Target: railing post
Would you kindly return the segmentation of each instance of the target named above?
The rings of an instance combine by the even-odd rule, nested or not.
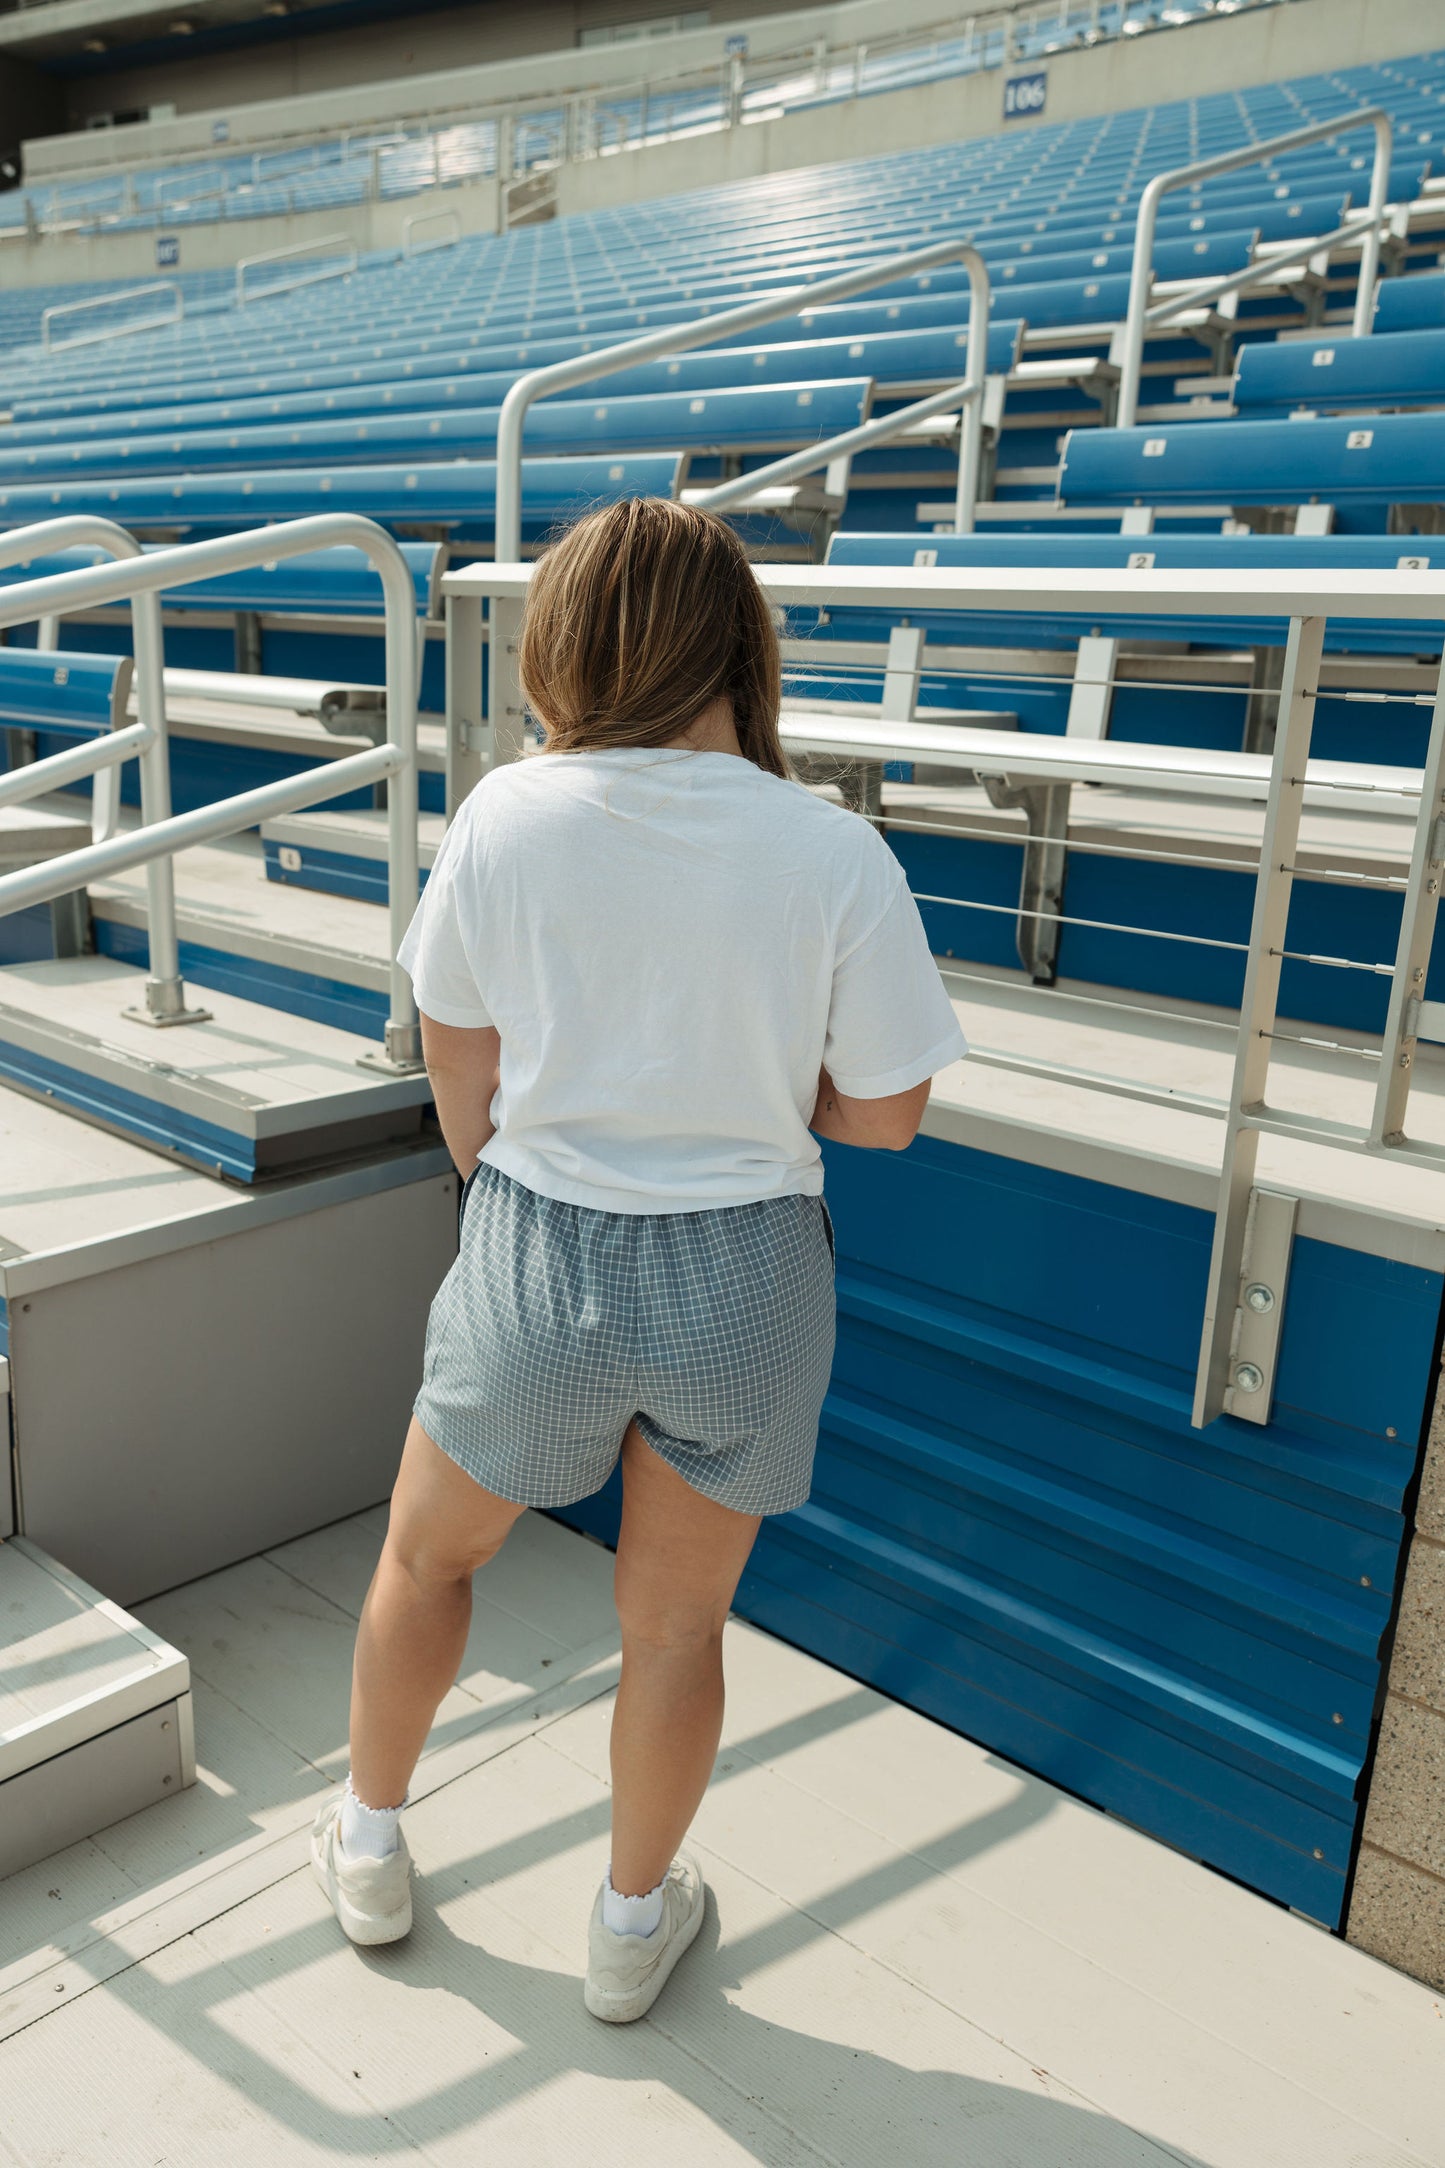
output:
[[[487,766],[499,766],[521,758],[525,748],[525,704],[517,663],[523,608],[521,598],[492,596],[490,605],[488,637],[490,744]]]
[[[1387,199],[1392,143],[1392,131],[1388,118],[1381,113],[1375,121],[1376,144],[1368,208],[1374,222],[1364,238],[1352,324],[1353,336],[1363,336],[1370,331],[1373,312],[1374,294],[1379,272],[1382,238],[1381,228]]]
[[[1417,1046],[1422,1007],[1445,870],[1445,659],[1443,655],[1422,778],[1420,814],[1408,874],[1369,1139],[1371,1146],[1383,1148],[1401,1142]]]
[[[445,816],[448,824],[485,770],[482,688],[483,654],[481,599],[448,595],[445,599],[446,638],[445,657]]]
[[[163,632],[159,595],[155,590],[136,594],[133,598],[135,682],[138,721],[152,734],[138,759],[142,826],[150,828],[169,818],[172,811],[165,707]],[[146,866],[149,969],[144,988],[144,1005],[124,1011],[131,1018],[160,1028],[208,1019],[211,1011],[187,1005],[179,961],[173,858],[167,855],[151,859]]]
[[[1232,1384],[1231,1367],[1241,1274],[1260,1133],[1250,1118],[1263,1110],[1297,849],[1326,620],[1320,616],[1290,620],[1274,756],[1265,815],[1230,1098],[1192,1418],[1194,1427],[1203,1427],[1225,1411]]]

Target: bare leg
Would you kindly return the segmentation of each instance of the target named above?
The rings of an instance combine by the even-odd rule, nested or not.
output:
[[[622,1895],[641,1895],[662,1881],[704,1794],[716,1756],[723,1716],[722,1628],[760,1523],[759,1517],[737,1513],[703,1497],[652,1450],[632,1425],[623,1444],[624,1506],[616,1569],[616,1598],[622,1632],[623,1660],[611,1734],[613,1887]]]
[[[441,1702],[456,1679],[469,1629],[474,1571],[497,1553],[523,1508],[484,1491],[435,1444],[413,1418],[392,1497],[387,1537],[361,1612],[355,1651],[350,1719],[352,1785],[359,1799],[376,1808],[400,1804]]]

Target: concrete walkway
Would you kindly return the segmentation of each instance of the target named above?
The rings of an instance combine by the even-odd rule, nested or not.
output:
[[[200,1781],[192,1790],[0,1884],[0,2161],[39,2168],[289,2168],[347,2160],[558,2168],[829,2164],[841,2168],[1403,2168],[1445,2168],[1445,2007],[1440,1998],[1293,1917],[759,1632],[731,1627],[729,1727],[696,1839],[715,1896],[700,1940],[647,2022],[612,2030],[588,2018],[579,1999],[586,1919],[607,1852],[606,1740],[616,1659],[608,1554],[534,1515],[480,1579],[469,1651],[418,1773],[406,1828],[418,1865],[416,1926],[406,1943],[362,1954],[344,1941],[305,1861],[314,1806],[346,1773],[347,1679],[355,1622],[385,1526],[381,1507],[157,1598],[139,1613],[192,1659]]]

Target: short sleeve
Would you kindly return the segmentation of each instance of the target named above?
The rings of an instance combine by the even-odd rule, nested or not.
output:
[[[848,1098],[881,1098],[911,1089],[967,1053],[967,1044],[929,947],[917,905],[904,880],[898,879],[891,900],[866,936],[838,960],[834,973],[824,1059],[833,1082]]]
[[[415,913],[398,950],[396,958],[409,975],[420,1012],[440,1023],[460,1028],[486,1028],[493,1022],[483,1001],[469,957],[465,938],[463,901],[458,892],[458,827],[455,821],[447,831]]]

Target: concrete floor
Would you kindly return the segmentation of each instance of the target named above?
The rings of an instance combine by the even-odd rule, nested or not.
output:
[[[1401,2168],[1445,2163],[1445,2004],[1431,1993],[1301,1921],[757,1631],[731,1627],[729,1726],[696,1839],[713,1891],[705,1930],[649,2020],[626,2030],[596,2024],[579,2000],[586,1917],[607,1853],[606,1739],[616,1654],[607,1553],[534,1515],[478,1581],[472,1641],[417,1775],[405,1824],[418,1865],[416,1924],[407,1942],[364,1954],[345,1943],[305,1862],[314,1806],[345,1775],[347,1686],[355,1621],[385,1526],[380,1507],[146,1602],[139,1615],[191,1657],[200,1776],[196,1787],[0,1884],[0,2161],[36,2168],[154,2168],[404,2160],[545,2168],[594,2163],[939,2168]]]

